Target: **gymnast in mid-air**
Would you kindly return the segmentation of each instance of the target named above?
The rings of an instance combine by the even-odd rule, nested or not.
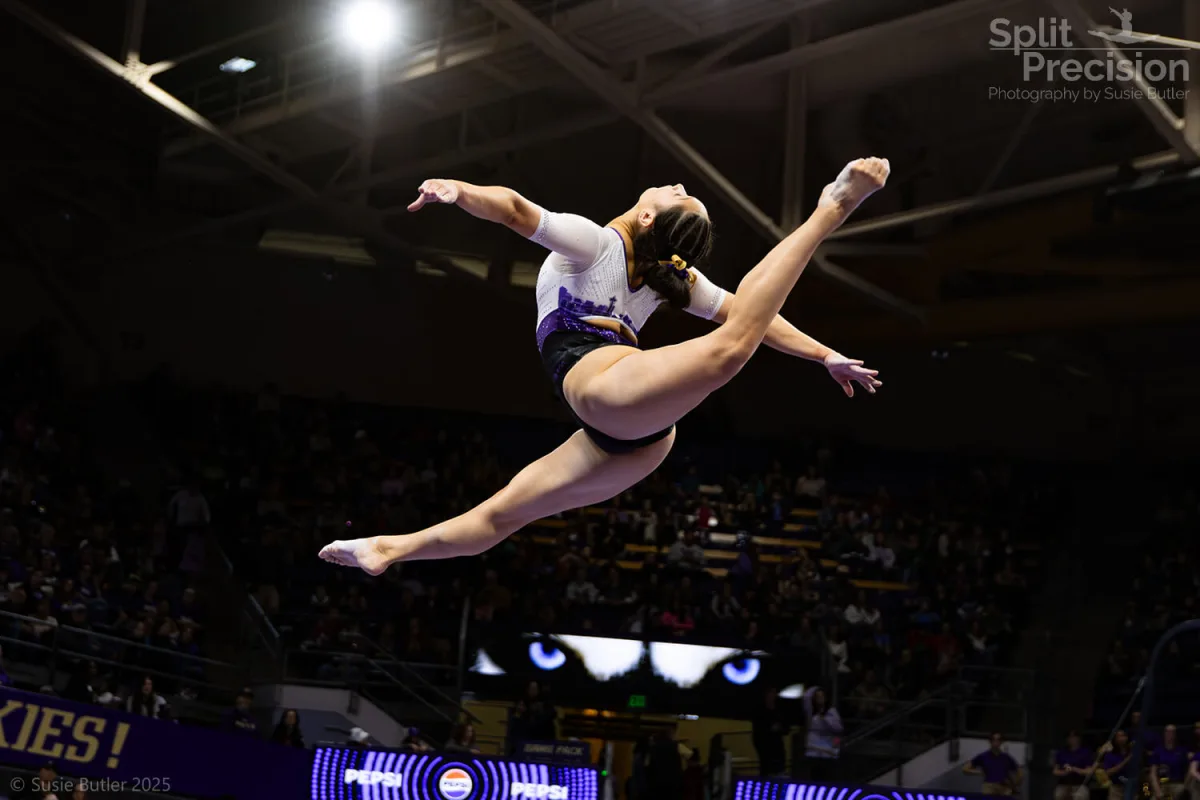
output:
[[[550,250],[537,280],[537,342],[547,374],[580,428],[563,445],[524,468],[502,489],[470,511],[416,533],[331,542],[320,551],[321,559],[378,575],[397,561],[440,559],[479,554],[538,519],[610,499],[644,479],[664,461],[675,439],[674,424],[737,374],[762,343],[787,354],[822,363],[847,396],[853,397],[855,382],[871,394],[881,385],[877,373],[808,337],[779,316],[780,309],[817,248],[869,196],[884,186],[891,167],[886,159],[869,158],[853,161],[824,190],[812,215],[768,253],[741,281],[734,295],[714,285],[696,268],[709,257],[713,226],[704,205],[679,185],[647,189],[627,212],[603,227],[579,216],[546,211],[508,188],[476,186],[452,180],[425,180],[409,210],[416,211],[431,203],[455,204],[475,217],[501,224]],[[642,351],[637,336],[646,321],[662,303],[718,323],[716,330],[678,344]]]

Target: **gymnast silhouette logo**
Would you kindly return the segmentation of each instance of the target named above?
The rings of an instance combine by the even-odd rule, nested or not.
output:
[[[1127,9],[1119,11],[1110,7],[1109,11],[1121,21],[1121,31],[1116,31],[1111,28],[1103,29],[1089,30],[1088,33],[1095,37],[1118,44],[1138,44],[1159,41],[1161,37],[1154,35],[1135,32],[1132,27],[1132,12]]]

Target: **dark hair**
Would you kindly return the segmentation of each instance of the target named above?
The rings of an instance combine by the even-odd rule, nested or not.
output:
[[[668,262],[676,255],[691,267],[697,266],[708,257],[712,249],[713,233],[711,221],[702,215],[673,206],[658,214],[652,226],[634,237],[633,248],[635,273],[645,284],[665,299],[672,308],[684,309],[690,304],[691,280],[680,275]]]

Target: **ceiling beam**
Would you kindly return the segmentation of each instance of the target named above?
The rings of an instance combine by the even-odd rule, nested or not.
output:
[[[403,164],[374,174],[369,177],[329,187],[326,196],[331,198],[368,190],[376,186],[403,179],[429,176],[459,166],[486,159],[502,153],[520,150],[610,124],[620,119],[619,113],[605,110],[567,119],[561,122],[461,149],[450,150]],[[132,245],[119,254],[125,256],[160,248],[198,237],[213,235],[229,227],[288,212],[311,202],[303,198],[293,197],[265,206],[211,220]],[[399,209],[383,209],[380,216],[400,213]]]
[[[446,270],[452,275],[462,275],[451,261],[413,246],[388,232],[379,218],[358,208],[324,198],[313,188],[256,151],[234,140],[178,99],[150,82],[140,61],[132,66],[123,65],[29,8],[17,0],[0,0],[0,7],[75,55],[125,83],[211,140],[231,155],[245,163],[304,201],[312,202],[346,228],[368,238],[380,246],[397,252],[410,259],[420,260]]]
[[[1126,166],[1140,172],[1166,168],[1176,164],[1181,160],[1177,151],[1166,151],[1135,159],[1128,163],[1091,168],[1083,171],[971,197],[924,206],[916,209],[882,216],[861,222],[845,225],[828,238],[833,241],[909,226],[920,222],[954,216],[960,214],[1006,206],[1076,190],[1098,186],[1118,179]]]
[[[746,31],[712,50],[689,65],[660,83],[660,86],[680,81],[693,80],[708,73],[716,66],[734,53],[766,35],[779,26],[780,20],[769,20]]]
[[[169,59],[164,60],[147,65],[147,69],[154,75],[162,74],[181,65],[197,59],[221,53],[238,44],[255,39],[291,24],[295,24],[298,16],[293,14],[284,16],[270,23],[243,31],[235,35]]]
[[[592,91],[637,124],[662,147],[695,173],[759,233],[772,242],[779,242],[788,234],[677,132],[651,111],[641,108],[627,86],[613,79],[559,36],[555,31],[513,0],[479,0],[481,4],[501,20],[515,29]],[[822,259],[816,262],[819,272],[865,296],[872,302],[914,317],[920,317],[920,309],[907,301]]]
[[[395,68],[380,76],[376,89],[400,85],[460,66],[488,70],[490,57],[509,54],[526,44],[524,37],[506,32],[499,33],[481,27],[477,37],[453,46],[441,41],[423,43]],[[277,93],[274,105],[262,108],[263,98],[256,99],[254,109],[244,110],[224,128],[228,132],[237,135],[268,127],[358,98],[366,89],[359,80],[294,83],[289,94]],[[764,6],[754,14],[732,15],[729,23],[722,26],[688,26],[696,32],[680,30],[673,36],[664,29],[659,36],[651,36],[648,44],[639,47],[636,53],[624,52],[612,54],[628,61],[637,56],[648,56],[772,21],[778,22],[798,11],[836,0],[780,0],[777,6]],[[582,34],[592,26],[613,21],[612,0],[592,0],[555,15],[553,27],[560,35]],[[169,143],[164,154],[174,156],[192,151],[206,142],[203,138],[189,137]],[[302,54],[331,46],[327,40],[303,48]],[[173,61],[165,61],[150,67],[151,73],[171,68]],[[295,52],[282,60],[288,63],[298,63],[305,57]],[[503,86],[506,78],[493,75]],[[198,52],[211,52],[214,46]],[[660,0],[643,0],[650,4]],[[481,104],[491,100],[481,98]]]
[[[1005,8],[1020,3],[1025,0],[959,0],[948,5],[833,36],[814,43],[794,47],[782,53],[719,71],[696,75],[689,70],[676,79],[646,94],[640,101],[644,107],[653,108],[681,95],[696,93],[717,84],[733,82],[753,82],[837,55],[853,51],[869,52],[872,48],[913,37],[919,37],[931,30],[982,15],[993,16]]]
[[[121,61],[128,66],[136,63],[140,63],[146,11],[146,0],[127,0],[126,25],[121,54]]]
[[[363,81],[345,80],[326,92],[312,92],[310,87],[295,87],[295,98],[281,92],[278,104],[260,110],[243,113],[223,127],[223,131],[230,136],[242,135],[318,111],[341,102],[350,101],[364,94],[366,87]],[[375,90],[402,85],[458,66],[472,63],[501,51],[507,44],[503,41],[490,37],[449,51],[442,47],[435,45],[419,52],[407,61],[403,67],[381,75],[370,87]],[[164,149],[164,156],[170,158],[193,151],[207,143],[206,138],[193,136],[171,142]],[[285,64],[284,69],[289,69],[290,62]]]
[[[1156,130],[1187,164],[1200,161],[1200,151],[1185,133],[1185,120],[1180,118],[1138,71],[1134,70],[1131,85],[1136,91],[1132,93],[1132,100],[1146,116]],[[1119,61],[1128,60],[1117,44],[1112,41],[1095,36],[1096,24],[1076,0],[1050,0],[1051,4],[1074,29],[1083,35],[1085,41],[1090,41],[1093,52],[1115,57]],[[1185,0],[1187,4],[1197,0]]]
[[[829,321],[825,326],[814,320],[814,327],[836,333],[840,341],[945,343],[1003,336],[1113,328],[1193,319],[1200,315],[1200,279],[1145,283],[1140,285],[996,298],[957,301],[929,307],[926,327],[922,328],[895,316],[866,316]]]

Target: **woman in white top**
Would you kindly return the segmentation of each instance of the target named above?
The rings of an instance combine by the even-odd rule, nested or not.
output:
[[[322,559],[379,574],[395,561],[444,558],[481,553],[532,521],[611,498],[649,475],[667,456],[674,439],[674,424],[742,368],[761,343],[802,358],[821,361],[850,397],[855,381],[873,393],[880,384],[874,372],[809,338],[777,315],[816,247],[845,221],[860,203],[884,185],[890,169],[887,160],[871,158],[851,162],[824,191],[813,215],[779,244],[741,280],[736,297],[713,285],[695,267],[710,254],[712,235],[707,209],[678,184],[645,190],[635,206],[604,228],[578,216],[545,211],[508,188],[475,186],[452,180],[426,180],[410,212],[432,203],[454,204],[476,217],[504,225],[552,251],[539,273],[537,343],[555,390],[582,428],[559,448],[525,468],[505,488],[475,508],[444,523],[413,534],[334,542],[321,550]],[[714,332],[676,345],[648,350],[638,349],[638,333],[649,316],[663,302],[720,324]]]

